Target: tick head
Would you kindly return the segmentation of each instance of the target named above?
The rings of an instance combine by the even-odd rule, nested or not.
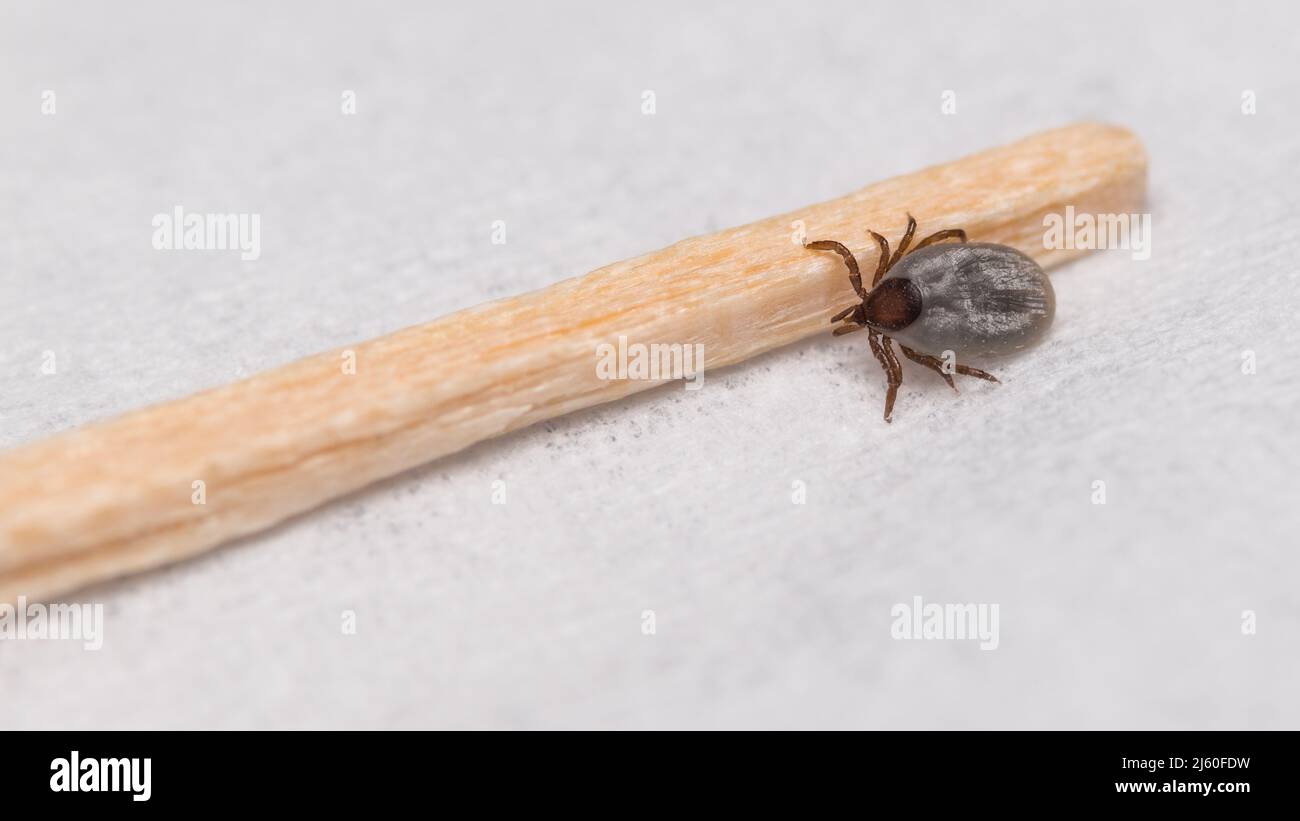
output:
[[[901,330],[912,324],[920,316],[922,305],[920,289],[910,279],[893,278],[884,280],[869,292],[864,302],[864,311],[867,324],[876,329],[884,331],[896,331]]]

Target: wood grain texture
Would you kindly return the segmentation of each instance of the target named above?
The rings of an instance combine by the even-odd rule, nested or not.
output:
[[[796,223],[801,220],[809,237],[843,240],[870,272],[877,258],[867,227],[897,238],[910,211],[919,221],[918,237],[947,227],[964,227],[972,240],[1011,244],[1049,267],[1078,252],[1043,249],[1043,215],[1071,205],[1079,212],[1128,212],[1140,209],[1145,192],[1146,156],[1140,141],[1127,130],[1099,124],[1079,124],[876,184],[845,197],[690,240],[540,290],[477,307],[351,347],[324,353],[231,385],[82,428],[0,454],[0,601],[55,596],[83,585],[185,558],[438,457],[533,423],[653,387],[658,382],[601,380],[595,370],[597,345],[618,341],[703,344],[706,372],[830,329],[828,317],[854,299],[841,263],[830,255],[809,252],[796,243]],[[206,504],[191,501],[195,481],[204,482]],[[355,374],[343,369],[345,350],[355,354]]]

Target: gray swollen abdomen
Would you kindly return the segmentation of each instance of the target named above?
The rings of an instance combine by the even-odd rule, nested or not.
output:
[[[906,346],[937,357],[949,349],[959,358],[1004,355],[1032,346],[1046,333],[1054,318],[1055,298],[1051,283],[1038,264],[1026,255],[1010,247],[986,243],[937,244],[903,257],[884,277],[910,280],[919,288],[922,308],[917,319],[905,328],[889,334]]]

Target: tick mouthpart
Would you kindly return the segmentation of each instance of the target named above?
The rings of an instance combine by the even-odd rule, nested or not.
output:
[[[867,294],[864,304],[865,319],[868,325],[887,331],[898,331],[912,324],[920,315],[922,308],[921,290],[910,279],[894,278],[884,280]]]

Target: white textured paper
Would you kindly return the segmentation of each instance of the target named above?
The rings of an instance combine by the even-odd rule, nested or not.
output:
[[[1057,323],[1040,349],[994,367],[1002,386],[965,379],[960,396],[909,362],[892,426],[880,421],[885,379],[861,335],[820,338],[705,377],[703,391],[669,387],[490,441],[191,562],[71,596],[106,605],[103,649],[56,641],[0,641],[0,727],[608,727],[1297,728],[1300,418],[1300,80],[1296,5],[1025,3],[995,12],[977,4],[714,5],[210,4],[5,3],[0,27],[0,447],[9,447],[570,276],[695,235],[837,196],[872,182],[1083,118],[1132,127],[1151,153],[1152,258],[1102,252],[1055,271]],[[191,211],[260,213],[262,255],[153,249],[151,218],[179,204]],[[920,595],[929,603],[997,603],[1000,645],[891,639],[891,607]],[[355,91],[356,115],[340,112],[344,91]],[[505,221],[506,244],[491,244],[495,220]]]

